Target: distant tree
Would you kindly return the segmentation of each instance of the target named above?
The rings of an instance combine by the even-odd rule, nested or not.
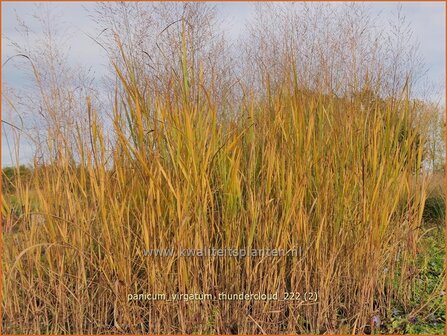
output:
[[[28,167],[24,165],[20,165],[19,167],[6,167],[2,169],[2,194],[14,193],[16,189],[17,181],[20,180],[21,182],[26,184],[30,181],[32,174],[32,170]]]
[[[424,154],[424,161],[425,167],[433,173],[438,172],[445,172],[446,149],[445,136],[446,128],[445,111],[445,107],[438,104],[420,101],[417,102],[420,122],[419,126],[422,130],[425,139]]]

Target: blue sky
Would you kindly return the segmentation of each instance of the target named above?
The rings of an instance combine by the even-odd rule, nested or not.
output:
[[[427,78],[437,85],[438,91],[433,94],[433,98],[445,102],[444,92],[445,78],[445,2],[422,2],[401,3],[403,13],[411,24],[414,31],[414,37],[420,42],[420,49],[428,69]],[[94,9],[95,3],[69,2],[71,3],[49,3],[48,6],[56,8],[58,15],[71,31],[76,33],[66,38],[71,46],[70,59],[73,63],[95,68],[96,77],[100,78],[106,68],[107,61],[100,47],[93,42],[85,33],[94,36],[98,34],[95,24],[88,15],[88,10]],[[16,31],[17,24],[16,15],[20,16],[25,22],[30,23],[32,29],[35,21],[31,18],[36,8],[35,2],[2,2],[2,63],[9,57],[14,55],[14,50],[6,39],[19,40],[19,35]],[[246,22],[254,12],[254,3],[246,2],[237,2],[223,3],[215,3],[224,22],[226,31],[235,39],[243,30]],[[8,62],[2,69],[2,82],[13,87],[21,87],[27,84],[24,75]],[[398,2],[376,2],[368,4],[373,12],[380,14],[380,20],[386,20],[396,14]],[[7,142],[8,132],[2,126],[2,166],[11,165],[11,160]],[[27,144],[23,144],[21,158],[25,161],[29,160],[31,150]],[[2,119],[8,119],[4,115]]]

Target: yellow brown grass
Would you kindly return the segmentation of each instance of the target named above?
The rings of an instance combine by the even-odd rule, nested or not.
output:
[[[410,281],[425,196],[425,183],[419,172],[422,156],[419,135],[411,122],[412,110],[407,98],[366,104],[359,98],[349,99],[299,90],[289,83],[262,98],[246,95],[235,120],[219,118],[213,100],[203,87],[194,98],[189,95],[186,74],[177,98],[141,94],[133,76],[126,76],[116,69],[124,89],[124,96],[116,97],[112,136],[105,131],[89,101],[90,132],[88,141],[79,135],[75,146],[58,148],[58,160],[34,167],[32,180],[25,184],[17,179],[15,195],[23,203],[18,232],[4,233],[3,275],[3,331],[9,333],[99,333],[103,332],[198,333],[251,333],[364,331],[374,314],[385,316],[393,300],[407,301],[411,290]],[[318,292],[318,302],[275,301],[127,302],[127,293],[249,293]],[[221,258],[217,257],[147,257],[142,253],[146,248],[183,248],[303,248],[303,255],[298,257]],[[31,207],[30,190],[38,207]],[[74,150],[79,156],[77,163],[71,160]],[[416,178],[418,188],[410,187]]]
[[[4,333],[78,333],[333,333],[338,332],[361,333],[370,328],[372,316],[387,316],[394,302],[405,304],[410,298],[427,185],[421,172],[423,136],[417,128],[416,115],[406,88],[400,97],[381,99],[370,94],[366,87],[362,94],[344,97],[302,89],[297,83],[296,67],[287,64],[280,79],[273,85],[267,80],[261,84],[261,94],[245,88],[234,117],[224,115],[203,79],[203,69],[193,69],[199,78],[190,75],[186,36],[183,31],[179,63],[182,74],[177,72],[168,93],[150,86],[142,87],[138,69],[126,56],[118,40],[123,66],[114,65],[117,80],[110,129],[105,126],[90,99],[86,101],[87,131],[77,123],[69,137],[56,129],[48,130],[50,140],[45,163],[36,161],[30,178],[24,181],[19,173],[12,183],[14,192],[1,198],[3,215],[14,220],[15,229],[4,233],[2,301]],[[300,249],[304,252],[298,256],[238,258],[214,257],[145,256],[143,250],[171,248]],[[280,300],[271,302],[214,300],[165,302],[127,302],[128,293],[210,293],[279,293]],[[317,302],[282,300],[284,292],[317,292]],[[20,210],[12,215],[13,201],[19,200]]]

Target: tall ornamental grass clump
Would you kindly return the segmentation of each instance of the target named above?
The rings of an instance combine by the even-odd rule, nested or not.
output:
[[[417,129],[411,102],[406,96],[380,99],[369,94],[340,97],[300,88],[296,82],[285,77],[280,85],[273,90],[266,80],[260,95],[245,91],[234,117],[222,116],[201,78],[190,78],[186,67],[168,95],[141,88],[138,72],[128,62],[128,68],[115,68],[120,83],[115,93],[111,128],[106,128],[90,102],[85,103],[89,119],[88,137],[79,126],[73,130],[74,142],[62,141],[47,150],[55,155],[42,164],[37,159],[27,184],[16,174],[14,198],[20,199],[22,206],[15,229],[3,234],[3,331],[7,333],[238,333],[335,333],[339,331],[361,333],[372,327],[371,319],[376,316],[387,317],[395,301],[405,305],[411,295],[412,277],[425,197],[425,181],[420,173],[423,139]],[[144,249],[171,248],[299,249],[303,252],[298,256],[262,257],[216,257],[144,256]],[[222,293],[279,293],[278,301],[247,301],[209,300],[187,301],[127,301],[128,293],[208,293],[215,295]],[[317,293],[316,301],[284,300],[284,292]],[[8,195],[4,195],[3,213],[8,213]],[[296,75],[291,65],[287,72]]]

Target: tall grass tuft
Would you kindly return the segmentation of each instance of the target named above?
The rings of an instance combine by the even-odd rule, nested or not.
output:
[[[48,148],[58,156],[44,164],[37,161],[26,184],[17,173],[12,195],[5,194],[3,212],[7,217],[13,197],[20,200],[22,207],[14,230],[3,234],[3,331],[7,333],[245,333],[361,333],[372,327],[373,316],[386,316],[395,300],[405,305],[411,294],[411,281],[426,195],[426,183],[421,171],[423,140],[416,126],[411,101],[405,96],[373,100],[368,94],[342,97],[301,89],[292,78],[297,76],[292,65],[283,72],[293,74],[273,90],[266,80],[259,95],[246,93],[240,102],[236,118],[222,118],[217,112],[216,98],[211,95],[202,79],[189,76],[184,49],[180,61],[183,71],[169,95],[141,88],[138,69],[114,67],[120,84],[115,93],[112,129],[106,129],[90,101],[86,102],[89,125],[87,140],[80,128],[74,130],[74,143],[59,142],[58,148]],[[214,257],[144,256],[144,249],[169,248],[302,249],[300,256],[236,258],[232,257]],[[168,302],[162,301],[127,302],[128,293],[223,293],[279,293],[279,301],[237,301],[213,300]],[[316,292],[319,300],[312,302],[283,300],[284,292]]]

